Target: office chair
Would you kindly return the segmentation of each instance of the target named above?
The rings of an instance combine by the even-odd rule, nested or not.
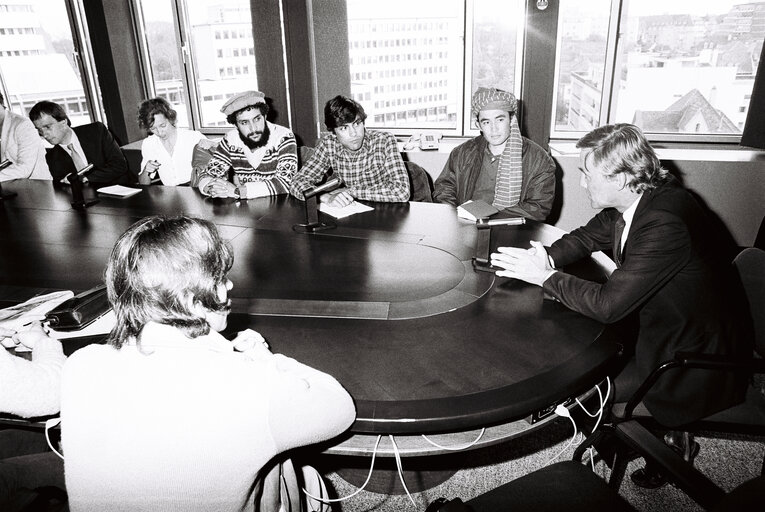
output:
[[[466,502],[467,510],[478,512],[504,512],[508,510],[522,510],[538,512],[566,510],[568,512],[581,512],[597,510],[607,510],[611,512],[634,511],[632,507],[587,466],[575,461],[562,461],[545,467],[489,491]]]
[[[505,512],[509,510],[527,510],[537,512],[549,512],[565,510],[569,512],[601,510],[616,511],[634,511],[635,509],[586,466],[574,461],[564,461],[553,464],[495,488],[464,503],[451,501],[439,507],[429,507],[427,511],[438,512]],[[709,505],[714,512],[739,512],[761,509],[765,499],[765,476],[759,476],[740,485],[727,494],[722,493]],[[690,464],[684,463],[689,474],[694,472],[698,473]]]
[[[625,404],[616,404],[612,409],[612,419],[577,448],[574,454],[574,460],[580,460],[586,448],[590,446],[607,445],[608,439],[615,439],[629,449],[626,454],[617,447],[610,462],[616,476],[630,457],[636,453],[656,464],[665,476],[675,483],[693,499],[707,509],[724,497],[724,492],[702,474],[689,470],[693,466],[650,431],[664,428],[641,406],[643,397],[664,372],[676,368],[695,368],[759,374],[765,374],[765,314],[765,251],[755,248],[747,248],[735,258],[734,265],[741,279],[753,322],[755,355],[749,360],[735,360],[719,356],[705,354],[677,353],[673,359],[662,364],[654,370]],[[765,436],[765,397],[760,390],[750,385],[744,402],[684,426],[675,428],[689,432],[740,433],[752,435]],[[765,473],[765,462],[761,473]]]
[[[424,168],[412,162],[404,162],[409,176],[410,186],[410,201],[423,202],[433,202],[432,196],[433,188],[431,177]]]
[[[302,168],[311,158],[315,152],[315,148],[310,146],[300,146],[298,149],[298,157],[299,161],[298,164],[298,168]]]

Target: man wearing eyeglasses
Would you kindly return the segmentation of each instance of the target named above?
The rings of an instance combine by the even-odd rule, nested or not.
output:
[[[324,109],[325,123],[330,133],[322,138],[314,154],[296,174],[290,187],[291,195],[303,200],[303,191],[319,183],[330,169],[343,182],[341,187],[320,196],[320,201],[336,207],[345,207],[357,199],[381,202],[407,202],[410,196],[408,175],[393,134],[365,129],[366,112],[359,103],[347,97],[339,95],[327,102]]]

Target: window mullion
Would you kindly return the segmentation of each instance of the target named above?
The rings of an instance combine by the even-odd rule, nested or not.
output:
[[[72,29],[74,52],[73,56],[81,75],[81,80],[91,117],[92,121],[104,121],[105,117],[101,98],[94,75],[95,65],[89,46],[89,37],[80,0],[66,0],[65,4],[70,25]]]
[[[140,61],[140,66],[142,70],[147,90],[148,95],[155,98],[157,94],[153,70],[150,61],[150,56],[146,31],[146,25],[141,4],[142,0],[136,0],[131,3],[133,19],[133,28],[136,40],[138,43],[138,53]]]
[[[620,77],[618,48],[622,35],[621,31],[622,15],[622,0],[612,0],[607,42],[602,90],[602,94],[600,106],[599,125],[603,125],[613,122],[611,117],[615,109],[615,103],[618,98],[618,94],[614,90],[618,88]]]
[[[202,125],[197,84],[195,78],[195,74],[194,65],[192,57],[192,45],[190,35],[189,19],[185,8],[185,4],[184,0],[175,0],[175,8],[173,11],[174,20],[178,29],[176,32],[177,43],[181,53],[181,62],[184,72],[182,76],[183,85],[187,95],[187,99],[191,114],[190,129],[200,129]]]

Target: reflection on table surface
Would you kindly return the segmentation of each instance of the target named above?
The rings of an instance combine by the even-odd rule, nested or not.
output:
[[[18,301],[51,289],[85,290],[100,283],[112,244],[134,221],[151,214],[198,216],[213,221],[234,249],[235,261],[230,277],[234,284],[229,332],[249,327],[263,333],[273,349],[335,376],[355,398],[358,416],[351,433],[411,435],[463,432],[456,444],[469,440],[483,427],[491,427],[486,438],[510,436],[525,430],[523,418],[545,407],[583,393],[604,377],[619,347],[601,335],[604,326],[543,297],[541,288],[472,270],[476,239],[476,224],[458,219],[452,206],[426,203],[368,203],[374,210],[338,220],[320,214],[320,220],[335,222],[336,228],[308,235],[295,232],[291,226],[304,221],[303,203],[285,196],[247,201],[203,198],[196,190],[185,187],[152,186],[126,199],[101,196],[99,203],[83,211],[72,210],[67,188],[56,188],[49,182],[24,181],[5,182],[4,189],[18,193],[18,197],[0,204],[0,237],[5,248],[0,254],[0,301]],[[524,225],[492,228],[492,245],[528,245],[529,239],[551,244],[563,232],[545,224],[530,222]],[[602,255],[568,270],[588,278],[605,279],[611,261]],[[356,453],[368,444],[365,436],[346,439],[338,452]]]

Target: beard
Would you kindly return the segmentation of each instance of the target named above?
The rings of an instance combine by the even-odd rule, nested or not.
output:
[[[251,140],[249,137],[245,136],[239,131],[239,136],[242,142],[251,150],[253,150],[266,145],[270,136],[270,130],[267,124],[265,124],[260,139],[256,141]]]

